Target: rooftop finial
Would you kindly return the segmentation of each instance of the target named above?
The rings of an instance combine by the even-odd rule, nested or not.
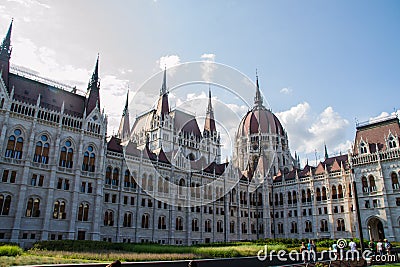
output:
[[[254,102],[256,106],[262,106],[263,102],[263,100],[260,92],[259,85],[257,69],[256,70],[256,95],[254,99]]]
[[[167,93],[166,75],[166,64],[164,67],[164,73],[162,86],[160,92],[160,96],[161,96]]]

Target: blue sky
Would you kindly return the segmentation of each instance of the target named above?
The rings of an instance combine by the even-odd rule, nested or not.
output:
[[[323,156],[323,143],[327,143],[329,152],[334,153],[345,152],[354,138],[355,120],[364,121],[399,109],[398,96],[400,85],[400,1],[178,1],[168,0],[146,1],[56,1],[34,0],[5,0],[0,3],[0,35],[4,36],[11,18],[14,18],[12,63],[33,69],[41,75],[75,85],[84,90],[91,73],[97,53],[100,52],[100,73],[102,77],[102,104],[110,115],[110,132],[117,127],[127,87],[134,92],[149,77],[160,71],[160,67],[165,61],[167,65],[206,59],[234,67],[253,80],[258,69],[261,89],[271,108],[278,115],[288,132],[292,152],[299,151],[303,157],[314,158],[315,149],[319,156]],[[216,93],[215,100],[222,100],[224,95]]]

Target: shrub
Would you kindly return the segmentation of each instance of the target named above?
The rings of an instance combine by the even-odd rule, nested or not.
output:
[[[0,246],[0,256],[17,256],[22,254],[23,252],[22,248],[18,247],[20,246],[10,245],[2,245],[4,246]]]

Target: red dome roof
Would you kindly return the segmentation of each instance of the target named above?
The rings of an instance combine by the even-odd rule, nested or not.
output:
[[[284,130],[280,122],[276,116],[269,110],[262,106],[255,106],[252,110],[248,111],[242,120],[239,125],[238,132],[238,136],[245,136],[253,134],[257,134],[259,131],[263,134],[268,134],[266,133],[273,134],[284,135]]]

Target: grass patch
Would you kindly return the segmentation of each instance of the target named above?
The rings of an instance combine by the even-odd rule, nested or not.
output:
[[[1,246],[0,247],[0,256],[17,256],[22,254],[23,252],[23,251],[19,246],[13,245],[3,245]]]

